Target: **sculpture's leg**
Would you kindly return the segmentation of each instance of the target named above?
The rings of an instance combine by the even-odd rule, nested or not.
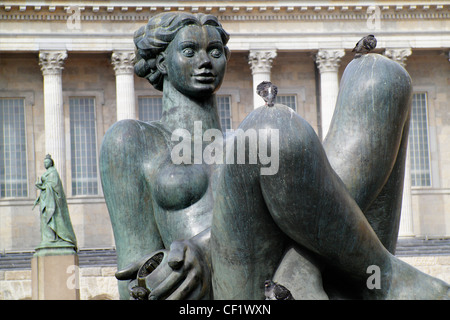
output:
[[[225,206],[226,210],[214,212],[212,235],[212,254],[214,269],[214,290],[227,293],[232,292],[234,285],[245,279],[246,286],[256,288],[265,276],[262,272],[254,272],[265,268],[265,259],[271,259],[276,238],[283,239],[279,234],[277,227],[296,242],[322,257],[327,264],[341,271],[355,287],[356,296],[371,298],[442,298],[447,294],[448,286],[441,281],[426,275],[397,259],[385,249],[357,204],[350,194],[342,181],[329,164],[325,152],[319,139],[307,122],[283,106],[276,105],[275,107],[258,109],[252,112],[241,125],[241,129],[279,128],[279,170],[275,175],[260,175],[260,191],[255,182],[258,172],[254,165],[242,165],[242,170],[235,172],[236,176],[241,175],[241,181],[229,187],[240,188],[238,193],[245,194],[235,199],[225,198],[222,203],[237,202],[231,206]],[[374,267],[378,271],[380,289],[373,289],[366,285]],[[256,208],[265,209],[258,203],[260,199],[256,195],[261,191],[273,221],[266,217],[264,210],[252,210]],[[243,173],[246,167],[252,171],[251,175]],[[227,170],[223,182],[227,190]],[[216,273],[217,262],[220,266],[220,272]],[[229,171],[235,170],[232,165],[228,165]],[[221,273],[226,271],[226,277]]]
[[[211,256],[213,268],[212,279],[214,299],[264,299],[264,281],[272,277],[281,258],[285,244],[285,237],[273,221],[264,202],[259,182],[259,169],[257,165],[230,165],[225,166],[221,176],[215,198],[213,217],[213,224],[211,232]]]
[[[240,127],[245,131],[249,129],[257,130],[271,128],[279,131],[279,171],[273,175],[260,175],[260,165],[227,165],[224,172],[223,187],[218,193],[217,206],[214,211],[212,233],[212,247],[214,295],[225,298],[235,298],[234,291],[245,278],[245,287],[256,289],[264,283],[265,278],[272,275],[273,267],[267,268],[267,260],[277,262],[282,247],[276,248],[275,243],[282,243],[283,238],[280,234],[278,227],[294,241],[325,258],[336,267],[346,271],[362,284],[367,280],[367,266],[377,264],[385,274],[390,272],[390,264],[388,255],[357,205],[351,197],[340,179],[329,164],[321,143],[314,131],[307,122],[283,106],[276,105],[273,109],[267,107],[253,111],[242,123]],[[244,295],[236,298],[249,298]],[[262,192],[264,201],[259,197]],[[221,192],[225,193],[222,199]],[[251,298],[257,298],[256,294]]]
[[[324,144],[328,159],[361,209],[380,240],[391,253],[395,252],[401,209],[405,162],[408,138],[411,89],[411,80],[406,70],[397,63],[378,54],[368,54],[352,61],[346,68],[340,84],[340,90],[332,123]],[[338,278],[333,274],[326,273],[325,285],[330,285],[328,280]],[[279,268],[284,269],[283,261]]]
[[[402,139],[395,164],[386,183],[376,199],[372,202],[370,206],[364,213],[366,217],[380,240],[388,251],[395,255],[402,206],[402,200],[405,170],[405,164],[408,139],[409,119],[404,128]]]
[[[111,219],[115,240],[117,255],[118,271],[132,263],[140,260],[144,256],[163,247],[153,215],[151,199],[148,185],[143,172],[143,160],[147,157],[149,141],[146,140],[142,126],[146,124],[131,120],[124,120],[113,125],[107,132],[102,143],[100,157],[100,166],[103,190],[106,202]],[[127,281],[120,281],[119,286],[120,295],[122,299],[128,299]]]
[[[345,70],[340,85],[340,89],[332,122],[327,136],[323,144],[332,167],[343,181],[350,193],[366,216],[383,244],[392,252],[395,247],[400,216],[403,185],[404,169],[409,125],[410,103],[412,88],[410,76],[401,65],[379,54],[367,54],[351,61]]]

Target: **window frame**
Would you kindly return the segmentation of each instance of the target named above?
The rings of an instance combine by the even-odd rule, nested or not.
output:
[[[29,189],[28,176],[27,154],[26,121],[26,110],[25,99],[21,97],[16,97],[14,98],[0,98],[0,101],[9,101],[7,107],[9,111],[17,107],[21,108],[19,116],[21,118],[16,119],[16,113],[13,111],[14,125],[13,136],[15,141],[17,141],[16,132],[20,132],[19,136],[20,142],[23,142],[25,150],[16,150],[12,151],[15,153],[19,152],[20,158],[24,157],[25,165],[24,169],[21,165],[19,176],[26,175],[20,179],[16,176],[15,179],[5,179],[9,175],[6,173],[12,174],[14,166],[13,164],[14,154],[10,154],[6,158],[6,151],[4,154],[5,165],[7,158],[10,159],[9,167],[5,167],[5,177],[4,181],[0,181],[0,183],[5,184],[5,196],[1,196],[0,192],[0,197],[4,199],[11,198],[28,198]],[[20,186],[22,194],[26,194],[21,196],[17,195],[19,187]],[[11,147],[15,144],[10,141],[6,144]],[[22,188],[24,182],[26,188]],[[7,195],[9,194],[16,193],[16,195]],[[19,123],[15,123],[18,119]],[[8,184],[11,188],[7,188]],[[14,105],[10,105],[11,102]]]
[[[282,93],[277,95],[276,99],[282,97],[294,97],[295,103],[295,109],[291,108],[292,109],[297,113],[298,107],[298,95],[296,94]]]
[[[103,193],[100,174],[100,165],[99,161],[100,149],[103,137],[105,133],[103,118],[103,110],[105,103],[104,94],[104,90],[63,90],[63,96],[65,119],[65,129],[66,135],[65,139],[66,149],[66,163],[70,164],[66,167],[66,187],[65,194],[68,199],[75,199],[79,198],[83,199],[92,198],[103,198]],[[72,165],[71,134],[70,111],[70,103],[69,105],[70,98],[94,98],[95,131],[97,178],[96,176],[97,186],[97,194],[93,195],[74,195],[72,188]]]
[[[230,94],[218,94],[216,95],[217,111],[219,116],[219,120],[221,123],[221,128],[223,132],[226,132],[226,130],[233,130],[233,121],[232,102],[232,95]],[[230,128],[223,128],[222,125],[222,120],[220,116],[219,103],[218,99],[219,97],[222,98],[228,98],[229,100],[229,111],[230,115],[229,120]]]
[[[26,176],[26,191],[27,195],[22,197],[0,197],[0,203],[7,205],[12,201],[27,201],[36,198],[37,193],[36,188],[33,188],[34,184],[33,178],[36,176],[36,169],[34,161],[34,156],[35,150],[33,140],[34,142],[33,109],[35,102],[35,95],[34,91],[24,90],[0,90],[0,99],[23,99],[24,105],[25,146],[26,170],[25,168]]]
[[[433,188],[434,183],[433,168],[431,150],[431,141],[430,118],[430,106],[429,101],[430,99],[428,91],[424,90],[414,90],[411,101],[411,110],[410,125],[408,137],[408,149],[410,164],[410,169],[411,189],[429,189]],[[412,151],[410,143],[412,138],[413,128],[412,124],[413,118],[413,107],[412,102],[415,94],[425,94],[425,107],[427,138],[427,147],[428,167],[427,172],[429,176],[430,185],[413,185],[413,181],[412,177],[414,173],[413,172],[413,164],[414,160],[412,156]],[[424,170],[416,170],[419,171],[426,171]]]
[[[162,114],[162,95],[154,95],[148,94],[150,95],[141,95],[137,96],[137,100],[136,98],[137,104],[137,108],[138,120],[146,122],[156,121],[160,120],[152,120],[148,121],[148,120],[141,119],[141,106],[139,102],[142,98],[160,98],[161,100],[161,116]]]

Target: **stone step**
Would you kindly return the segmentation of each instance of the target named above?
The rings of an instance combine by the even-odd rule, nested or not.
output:
[[[395,256],[415,256],[450,255],[450,239],[429,239],[407,238],[400,238],[397,243]],[[113,249],[82,249],[78,251],[79,259],[79,267],[116,266],[117,260],[116,251]],[[0,270],[23,269],[30,269],[33,252],[18,252],[16,253],[12,253],[0,254]]]
[[[429,239],[407,238],[401,239],[397,241],[396,254],[398,256],[419,256],[442,255],[450,255],[450,239]]]
[[[79,264],[80,267],[97,266],[116,266],[117,261],[116,254],[115,250],[111,249],[95,249],[91,250],[78,250]],[[31,259],[34,253],[32,252],[21,252],[19,253],[14,253],[0,254],[0,270],[21,269],[31,269]]]

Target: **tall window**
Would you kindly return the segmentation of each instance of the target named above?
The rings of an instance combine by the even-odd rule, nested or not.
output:
[[[219,116],[221,123],[222,130],[225,132],[226,129],[231,129],[232,125],[231,122],[231,97],[229,96],[217,96],[217,105]]]
[[[139,115],[139,120],[147,122],[160,120],[162,113],[162,97],[139,97],[138,99]]]
[[[94,195],[98,194],[97,152],[96,133],[95,99],[87,97],[74,97],[69,98],[70,116],[71,149],[72,187],[72,195]]]
[[[24,99],[18,98],[9,98],[5,99],[0,99],[0,197],[27,197],[27,172],[26,149],[25,120],[25,116]]]
[[[282,104],[287,106],[291,108],[295,111],[297,111],[296,95],[278,95],[275,100],[276,103]]]
[[[415,93],[413,96],[412,105],[411,122],[409,136],[409,144],[411,164],[411,186],[422,187],[431,186],[431,175],[429,149],[428,125],[427,110],[427,97],[426,93]]]

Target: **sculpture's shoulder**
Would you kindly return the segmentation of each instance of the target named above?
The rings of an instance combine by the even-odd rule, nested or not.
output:
[[[147,152],[160,152],[161,147],[166,149],[167,133],[163,125],[158,122],[145,122],[137,120],[126,119],[117,122],[109,128],[104,137],[101,149],[101,154],[110,153],[118,155],[118,152],[125,152],[128,157],[141,155]]]
[[[60,180],[59,174],[58,173],[55,167],[51,166],[53,167],[49,167],[44,173],[41,178],[44,183],[49,184],[56,185]]]
[[[133,176],[141,178],[148,175],[149,169],[157,167],[161,160],[167,158],[170,153],[168,147],[167,136],[161,125],[154,124],[136,120],[123,120],[116,123],[108,129],[104,136],[100,150],[100,157],[99,162],[101,175],[104,186],[108,184],[123,183],[128,180]]]

